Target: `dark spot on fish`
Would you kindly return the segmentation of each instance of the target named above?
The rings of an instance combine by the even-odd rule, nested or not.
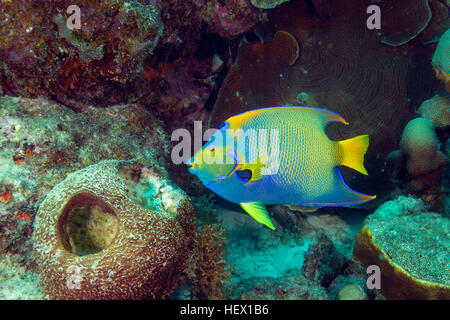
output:
[[[252,171],[247,169],[243,170],[240,170],[236,171],[236,174],[241,181],[248,182],[252,177]]]

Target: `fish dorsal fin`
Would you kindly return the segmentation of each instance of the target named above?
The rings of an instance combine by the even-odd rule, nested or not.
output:
[[[315,114],[321,118],[324,126],[329,122],[339,122],[343,123],[347,125],[349,124],[343,117],[336,113],[335,112],[320,108],[312,107],[298,107],[302,109],[303,109],[311,114]]]
[[[264,204],[260,202],[251,202],[247,203],[242,203],[240,204],[243,209],[252,217],[257,221],[262,224],[266,225],[268,227],[273,230],[275,230],[275,228],[270,218],[267,210]]]

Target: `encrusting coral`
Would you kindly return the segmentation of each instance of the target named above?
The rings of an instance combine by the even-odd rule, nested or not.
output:
[[[415,177],[426,174],[441,167],[446,164],[447,158],[443,153],[439,151],[439,141],[436,134],[433,122],[427,119],[421,118],[417,118],[410,121],[404,129],[400,143],[400,149],[402,153],[406,158],[407,171],[411,177]]]
[[[443,193],[442,189],[443,175],[445,166],[448,162],[448,156],[440,151],[440,142],[437,136],[433,122],[427,119],[419,117],[410,121],[405,128],[400,141],[400,150],[396,150],[390,153],[387,159],[387,165],[390,170],[391,177],[398,180],[406,187],[407,191],[421,197],[427,204],[431,208],[440,212],[442,205],[442,200]]]
[[[437,129],[442,129],[447,128],[450,124],[450,96],[441,96],[437,95],[432,98],[428,100],[424,101],[418,110],[422,117],[432,121]]]
[[[35,221],[34,242],[34,249],[36,260],[41,269],[41,284],[46,295],[52,299],[140,299],[144,298],[159,299],[166,298],[182,284],[180,280],[187,266],[195,232],[195,221],[191,204],[187,197],[181,190],[174,186],[156,169],[133,162],[108,160],[70,174],[48,194],[40,207]]]
[[[435,52],[432,59],[432,64],[434,69],[436,73],[437,78],[443,81],[445,85],[447,91],[450,92],[450,28],[441,37]]]
[[[365,220],[365,224],[358,236],[354,251],[354,258],[364,266],[376,265],[380,267],[381,285],[381,291],[387,299],[450,299],[450,266],[448,262],[450,258],[448,249],[450,245],[450,224],[449,220],[436,213],[426,212],[424,203],[419,199],[402,196],[393,201],[386,202]]]
[[[0,92],[10,95],[32,98],[47,97],[78,111],[90,106],[103,107],[120,104],[140,103],[164,115],[159,119],[176,121],[191,115],[198,120],[205,105],[220,80],[215,64],[221,60],[215,53],[218,49],[210,44],[206,51],[201,42],[213,33],[229,38],[237,37],[249,30],[262,18],[262,11],[250,4],[250,0],[164,0],[126,0],[82,1],[76,4],[68,0],[54,1],[50,0],[30,1],[0,1]],[[72,16],[66,11],[70,5],[80,6],[80,28],[69,29],[67,23]]]

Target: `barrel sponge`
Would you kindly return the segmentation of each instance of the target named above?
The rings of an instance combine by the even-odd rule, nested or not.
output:
[[[432,59],[432,64],[436,72],[437,77],[445,83],[447,91],[450,91],[450,28],[442,35]]]
[[[48,194],[38,210],[33,237],[35,258],[41,270],[41,285],[47,297],[51,299],[162,299],[167,297],[182,284],[180,280],[188,262],[188,253],[192,248],[193,238],[196,227],[192,206],[187,196],[167,179],[164,173],[135,162],[107,160],[70,174]]]
[[[439,141],[436,135],[433,122],[424,118],[416,118],[409,122],[404,129],[400,143],[400,148],[403,155],[407,161],[407,170],[410,176],[413,177],[429,173],[434,170],[446,164],[447,158],[443,153],[439,151]]]

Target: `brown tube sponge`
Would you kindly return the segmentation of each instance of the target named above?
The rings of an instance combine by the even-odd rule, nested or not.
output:
[[[41,269],[41,284],[46,295],[52,299],[161,299],[168,296],[181,285],[180,280],[188,262],[188,253],[192,248],[192,241],[195,230],[195,221],[192,207],[186,195],[165,178],[163,173],[157,172],[153,169],[134,162],[116,161],[103,161],[97,164],[71,174],[51,191],[41,205],[35,221],[34,242],[35,258]]]

